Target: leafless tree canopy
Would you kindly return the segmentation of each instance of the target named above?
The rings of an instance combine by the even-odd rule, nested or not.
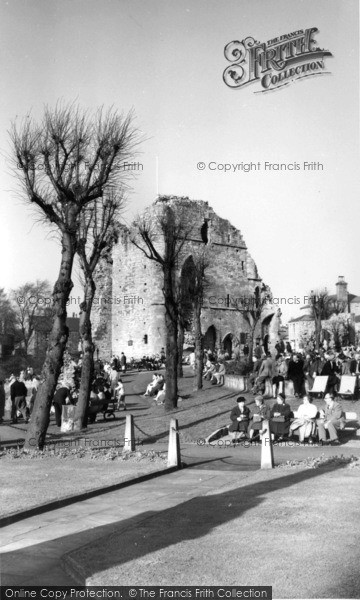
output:
[[[121,191],[117,192],[111,188],[106,191],[103,198],[95,200],[86,206],[80,217],[77,251],[81,259],[80,264],[85,275],[92,275],[95,271],[100,259],[106,257],[107,253],[111,251],[113,244],[117,242],[119,233],[119,219],[122,211],[125,205],[124,192]]]
[[[193,229],[192,225],[189,225],[186,218],[186,210],[183,206],[175,210],[165,202],[160,207],[156,217],[145,215],[140,216],[134,221],[131,240],[133,244],[141,250],[147,258],[155,261],[164,267],[165,263],[169,269],[176,267],[179,256],[186,242],[189,238]]]
[[[60,103],[53,109],[46,107],[42,123],[36,123],[31,117],[27,117],[20,125],[13,123],[10,132],[17,173],[29,199],[39,207],[48,220],[56,224],[62,231],[66,230],[69,222],[74,220],[68,218],[70,211],[79,214],[84,206],[102,197],[106,189],[110,189],[117,184],[120,178],[123,186],[126,174],[123,168],[124,163],[134,157],[135,149],[140,140],[137,130],[132,125],[133,114],[123,116],[113,109],[99,109],[95,115],[91,115],[72,104],[64,106]]]

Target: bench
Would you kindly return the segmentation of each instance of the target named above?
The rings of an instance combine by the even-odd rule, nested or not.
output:
[[[348,431],[355,432],[356,436],[360,438],[360,427],[357,412],[345,412],[345,427],[341,431]],[[212,432],[209,436],[205,438],[205,445],[210,443],[228,435],[229,431],[230,424],[228,425],[224,425]],[[297,411],[293,411],[293,421],[297,416]],[[296,434],[298,430],[294,430],[294,434]]]
[[[339,431],[350,431],[355,432],[357,437],[359,437],[360,435],[360,427],[357,413],[355,412],[346,412],[344,413],[345,419],[345,426]],[[293,418],[292,420],[296,419],[298,415],[297,411],[293,411]],[[297,434],[297,430],[296,430],[292,433]]]

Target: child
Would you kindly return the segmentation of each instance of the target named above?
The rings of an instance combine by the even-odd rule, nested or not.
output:
[[[126,404],[124,387],[122,381],[120,377],[117,387],[115,389],[115,398],[117,398],[117,410],[120,410],[122,403],[124,407],[124,411],[126,411]]]

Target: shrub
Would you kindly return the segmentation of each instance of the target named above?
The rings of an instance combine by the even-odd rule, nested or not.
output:
[[[226,375],[238,375],[242,376],[247,375],[250,371],[251,373],[251,367],[243,360],[231,360],[233,361],[228,361],[226,364]]]

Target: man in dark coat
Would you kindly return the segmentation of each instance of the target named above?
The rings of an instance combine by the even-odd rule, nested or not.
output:
[[[339,373],[339,369],[336,363],[334,355],[329,355],[323,367],[321,372],[321,376],[328,376],[328,380],[326,389],[326,393],[335,393],[337,385],[340,379]]]
[[[294,388],[294,393],[295,397],[301,397],[303,394],[305,376],[303,371],[304,366],[303,361],[299,359],[298,355],[294,354],[292,358],[289,362],[288,371],[288,379],[292,380]]]
[[[28,391],[23,381],[19,381],[19,377],[16,377],[14,382],[10,385],[10,396],[12,405],[11,408],[11,415],[12,423],[17,423],[17,411],[19,410],[22,414],[25,421],[27,423],[29,419],[29,410],[26,403],[26,397]]]
[[[126,357],[124,353],[125,352],[121,352],[120,360],[120,364],[121,370],[122,372],[126,372]]]

